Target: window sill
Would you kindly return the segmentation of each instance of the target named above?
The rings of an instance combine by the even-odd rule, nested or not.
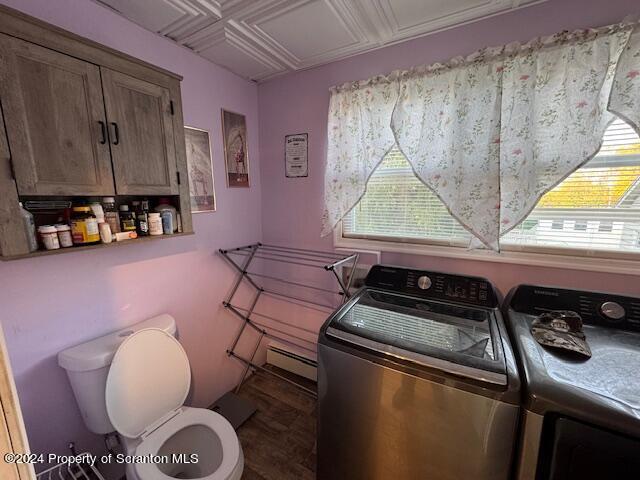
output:
[[[365,251],[374,254],[382,252],[429,256],[466,260],[481,261],[553,268],[633,275],[640,275],[640,256],[636,259],[619,259],[596,257],[567,255],[552,253],[536,253],[516,251],[503,251],[499,253],[485,250],[469,250],[465,248],[406,243],[363,239],[343,238],[339,227],[334,234],[334,247],[338,249]]]

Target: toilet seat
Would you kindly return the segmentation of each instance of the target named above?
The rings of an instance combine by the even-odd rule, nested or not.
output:
[[[190,389],[191,374],[187,355],[180,343],[171,335],[160,329],[150,328],[134,332],[120,345],[113,358],[106,382],[105,399],[109,419],[120,435],[140,442],[135,448],[135,456],[157,455],[165,443],[180,431],[191,426],[205,427],[218,437],[222,451],[205,443],[199,443],[199,447],[206,446],[212,454],[221,454],[221,462],[210,475],[198,477],[198,480],[239,480],[244,466],[242,451],[234,429],[224,417],[210,410],[182,406]],[[176,480],[172,476],[165,474],[155,463],[136,463],[127,465],[127,475],[134,480]]]
[[[200,477],[199,480],[226,480],[232,478],[239,478],[242,471],[243,463],[241,448],[234,429],[226,419],[217,413],[207,409],[183,407],[177,415],[146,436],[137,447],[135,453],[137,455],[156,455],[165,442],[179,431],[193,425],[201,425],[210,429],[219,437],[222,447],[222,464],[209,476]],[[135,471],[141,479],[168,480],[176,479],[165,474],[159,470],[156,464],[150,463],[135,464]],[[233,475],[236,471],[238,475]]]
[[[189,362],[185,351],[178,341],[171,335],[160,329],[150,328],[137,331],[129,336],[120,346],[114,355],[108,375],[105,390],[106,409],[110,420],[117,432],[129,438],[138,438],[153,430],[173,416],[184,403],[190,388],[191,374]]]

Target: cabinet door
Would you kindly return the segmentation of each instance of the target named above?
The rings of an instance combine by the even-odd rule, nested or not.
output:
[[[18,191],[22,195],[109,195],[114,193],[113,177],[108,143],[105,137],[105,115],[99,67],[63,54],[8,36],[0,34],[0,94],[11,155]]]
[[[110,132],[111,148],[117,194],[140,195],[175,195],[179,193],[175,146],[169,89],[105,68],[101,68],[105,101]]]
[[[11,157],[6,135],[6,131],[3,117],[0,111],[0,254],[4,256],[19,255],[29,253],[28,241],[24,224],[19,205],[19,200],[15,181],[12,174],[10,165]],[[2,467],[0,467],[0,473],[2,473]],[[0,101],[0,109],[2,105]],[[1,474],[0,478],[4,478]]]

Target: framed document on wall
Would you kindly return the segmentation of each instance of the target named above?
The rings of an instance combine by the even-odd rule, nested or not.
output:
[[[285,136],[285,175],[289,178],[293,178],[308,177],[308,133],[302,133]]]

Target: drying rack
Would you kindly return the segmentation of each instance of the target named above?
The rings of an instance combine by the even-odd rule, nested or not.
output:
[[[39,480],[105,480],[104,478],[95,466],[74,461],[70,463],[62,463],[52,467],[37,474],[36,479]],[[80,455],[91,455],[88,453],[84,453]]]
[[[262,340],[266,337],[303,350],[316,353],[309,345],[316,346],[317,342],[312,342],[301,336],[264,324],[260,318],[283,325],[289,328],[308,333],[318,333],[313,331],[274,317],[255,312],[256,307],[263,296],[270,296],[283,299],[297,305],[329,313],[350,297],[349,291],[358,260],[359,254],[342,255],[338,253],[258,243],[232,249],[219,249],[220,254],[237,270],[237,277],[231,291],[223,303],[225,308],[241,319],[242,325],[226,354],[242,362],[245,367],[241,378],[235,390],[237,394],[251,368],[255,371],[262,371],[275,376],[301,389],[312,396],[316,396],[315,392],[291,379],[258,365],[254,361]],[[249,270],[256,259],[290,265],[302,268],[321,269],[334,275],[338,290],[296,281]],[[263,288],[258,282],[258,278],[284,285],[287,289],[300,288],[321,292],[339,299],[335,305],[308,299],[286,292]],[[246,358],[236,352],[237,344],[248,326],[259,334],[250,358]],[[234,304],[234,298],[243,280],[256,290],[248,309]],[[337,267],[348,268],[348,274],[344,280],[338,272]]]

